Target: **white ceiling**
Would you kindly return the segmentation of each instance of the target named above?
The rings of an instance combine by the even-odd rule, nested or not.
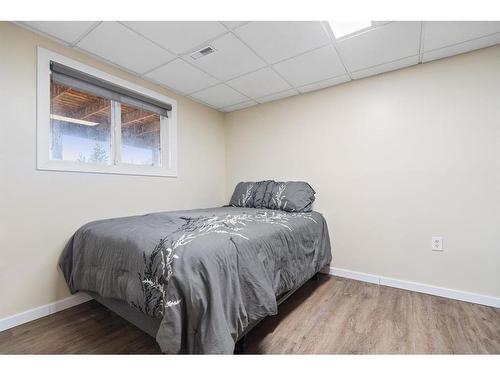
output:
[[[336,39],[327,22],[321,21],[200,21],[82,22],[40,21],[17,23],[34,31],[52,38],[68,46],[96,56],[135,74],[224,112],[228,112],[275,100],[316,90],[369,76],[482,48],[500,43],[500,22],[408,21],[380,22],[370,29],[338,39]],[[190,55],[194,52],[209,45],[215,48],[215,52],[195,60]]]

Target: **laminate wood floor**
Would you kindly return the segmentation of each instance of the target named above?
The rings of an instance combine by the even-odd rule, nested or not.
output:
[[[248,335],[246,353],[329,354],[444,354],[489,353],[500,354],[500,309],[473,304],[336,277],[321,275],[319,281],[310,280],[281,306],[277,316],[267,318]],[[134,353],[138,354],[160,353],[155,340],[96,302],[91,301],[0,333],[0,353]]]

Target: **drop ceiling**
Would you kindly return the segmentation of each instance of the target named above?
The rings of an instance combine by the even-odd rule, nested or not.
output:
[[[336,39],[328,23],[323,21],[188,21],[82,22],[40,21],[16,23],[33,31],[52,38],[65,45],[97,57],[182,95],[224,112],[234,111],[259,104],[340,84],[350,81],[494,45],[500,44],[500,21],[406,21],[378,22],[372,27],[344,37]],[[191,54],[207,46],[213,47],[215,52],[197,59],[192,59]]]

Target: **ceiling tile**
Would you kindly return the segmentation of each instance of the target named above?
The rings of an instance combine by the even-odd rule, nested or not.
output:
[[[235,29],[235,28],[240,26],[246,23],[248,23],[248,21],[222,21],[222,22],[227,28],[231,29]]]
[[[221,108],[230,106],[244,102],[248,101],[248,98],[241,94],[224,84],[221,84],[216,86],[203,90],[192,95],[189,95],[192,97],[217,108]]]
[[[451,46],[438,49],[432,51],[426,52],[423,55],[422,61],[426,62],[455,55],[472,51],[478,49],[498,44],[500,43],[500,33],[496,33],[488,36],[457,44]]]
[[[295,89],[291,89],[282,92],[269,95],[256,99],[258,103],[263,103],[270,102],[276,100],[281,99],[299,94],[297,90]]]
[[[386,72],[391,71],[418,64],[419,58],[418,54],[417,56],[412,56],[388,63],[379,65],[355,72],[351,73],[351,74],[354,79],[358,79],[366,77],[375,75]]]
[[[364,69],[414,55],[418,55],[420,46],[420,40],[421,22],[411,21],[403,21],[401,22],[393,22],[357,35],[337,41],[337,47],[340,54],[348,69],[352,72]]]
[[[329,78],[338,76],[346,73],[345,69],[339,58],[337,53],[332,45],[329,45],[276,64],[274,67],[288,82],[295,86],[300,86]]]
[[[305,93],[329,87],[350,81],[351,80],[348,74],[345,74],[340,76],[333,78],[310,84],[299,87],[298,90],[301,93]]]
[[[260,97],[283,91],[292,87],[288,83],[270,68],[264,68],[259,70],[237,78],[227,82],[227,84],[242,93],[252,98]]]
[[[70,44],[75,42],[97,22],[91,21],[30,21],[21,23],[23,24]]]
[[[266,102],[316,90],[347,82],[352,78],[357,79],[417,64],[419,52],[425,62],[466,52],[500,43],[500,21],[431,21],[427,22],[409,21],[379,23],[372,29],[331,42],[321,22],[287,21],[283,22],[211,21],[107,22],[53,21],[17,22],[20,25],[68,44],[77,43],[76,48],[101,57],[117,65],[140,74],[147,73],[147,77],[193,99],[227,112]],[[195,61],[187,53],[202,46],[209,40],[216,52]],[[422,41],[423,51],[419,51],[422,25],[424,30]],[[264,60],[275,65],[270,69]],[[231,81],[221,84],[218,80]],[[343,62],[348,69],[346,74]]]
[[[103,58],[111,62],[138,73],[143,73],[172,59],[174,56],[126,27],[117,22],[103,22],[76,45],[78,47]]]
[[[183,58],[190,61],[200,68],[219,79],[224,81],[235,77],[258,69],[266,65],[259,57],[257,57],[254,53],[232,34],[227,34],[210,43],[217,51],[213,53],[195,60],[188,56],[184,56]]]
[[[222,111],[225,112],[230,112],[239,110],[253,106],[258,104],[258,103],[252,100],[245,102],[231,106],[226,107],[222,108]]]
[[[327,44],[330,40],[321,23],[317,21],[261,21],[257,22],[252,22],[236,29],[235,33],[257,53],[261,57],[270,63],[275,63],[282,60],[321,46]]]
[[[186,53],[199,46],[203,43],[220,35],[228,31],[220,22],[212,21],[132,21],[123,23],[172,52],[178,54]]]
[[[214,78],[180,59],[177,59],[148,73],[146,76],[151,79],[167,86],[184,94],[189,94],[216,84],[218,81]]]
[[[429,51],[458,43],[460,43],[495,33],[500,32],[500,22],[477,21],[434,21],[430,22],[424,22],[424,34],[423,45],[424,51]]]

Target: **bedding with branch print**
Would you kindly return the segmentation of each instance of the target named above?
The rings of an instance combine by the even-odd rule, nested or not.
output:
[[[250,184],[247,188],[245,192],[243,193],[242,194],[238,202],[238,205],[241,207],[248,207],[249,205],[249,201],[252,196],[252,192],[254,185],[252,184]]]
[[[235,342],[263,317],[277,314],[279,297],[302,285],[331,262],[331,250],[326,220],[317,212],[291,212],[262,208],[228,206],[201,209],[154,213],[93,221],[81,226],[68,241],[58,262],[71,293],[81,291],[93,293],[104,299],[117,300],[132,306],[144,315],[157,321],[156,339],[163,353],[233,353]],[[241,187],[235,197],[246,191],[248,184]],[[286,194],[291,195],[288,184]]]
[[[278,186],[276,193],[272,196],[272,201],[275,207],[275,208],[285,210],[288,201],[284,201],[286,197],[284,193],[286,188],[287,183],[280,183]]]
[[[161,239],[149,256],[143,251],[144,271],[138,275],[141,282],[144,300],[132,303],[134,307],[151,316],[162,317],[166,308],[177,305],[182,301],[178,299],[169,299],[166,294],[166,288],[173,274],[173,261],[179,257],[174,253],[179,249],[198,238],[212,234],[236,236],[249,241],[249,237],[245,234],[245,226],[249,223],[262,223],[272,225],[277,225],[293,232],[290,219],[301,218],[317,223],[310,213],[292,213],[263,211],[252,214],[245,213],[233,215],[191,218],[192,217],[181,217],[185,222],[180,228],[170,235]]]

